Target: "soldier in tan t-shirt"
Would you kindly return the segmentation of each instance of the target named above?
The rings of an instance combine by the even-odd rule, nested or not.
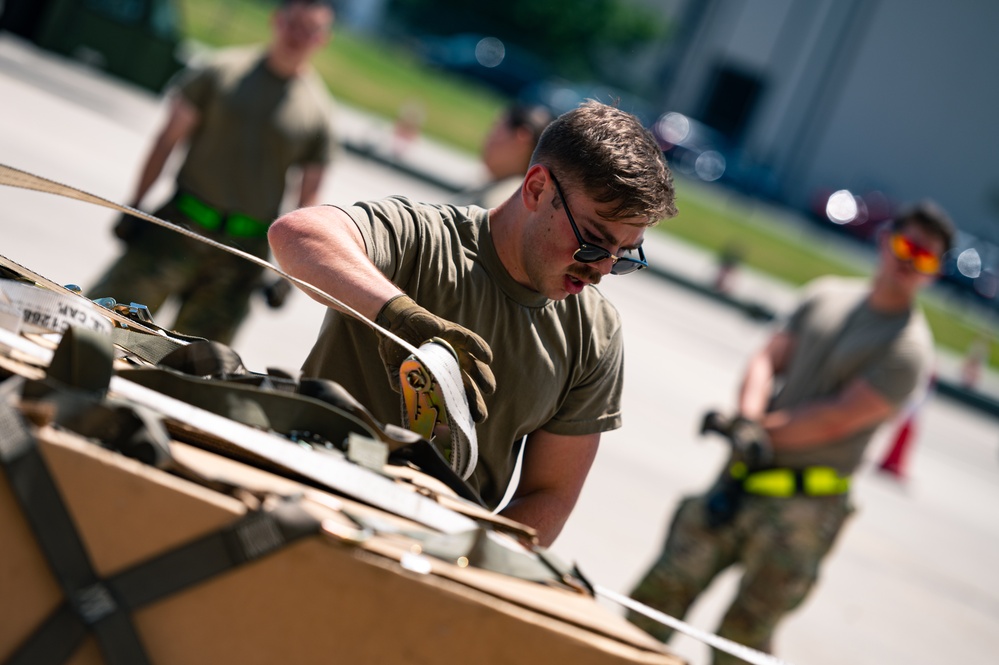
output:
[[[324,85],[308,64],[312,55],[328,41],[334,14],[328,0],[285,0],[272,18],[273,38],[267,48],[237,47],[213,54],[207,62],[185,72],[175,87],[168,117],[145,161],[131,205],[138,208],[175,150],[187,146],[187,153],[177,175],[174,195],[155,215],[265,259],[268,253],[266,229],[280,212],[289,171],[296,170],[299,177],[298,206],[314,205],[335,144],[331,126],[333,105]],[[261,267],[198,241],[126,215],[115,228],[116,234],[127,243],[126,251],[88,291],[88,295],[144,304],[155,312],[171,294],[180,299],[180,308],[172,329],[228,344],[248,312],[250,295],[261,286]]]
[[[672,178],[656,141],[633,115],[592,101],[557,118],[543,133],[521,187],[494,209],[426,205],[399,198],[342,208],[327,206],[299,210],[277,219],[269,234],[273,253],[287,271],[317,286],[417,347],[432,337],[443,337],[457,352],[469,405],[475,421],[481,460],[471,480],[488,506],[498,506],[510,481],[518,439],[526,436],[520,483],[502,514],[536,528],[542,545],[551,545],[572,509],[596,453],[601,433],[619,426],[623,353],[618,313],[594,287],[606,275],[627,273],[646,265],[641,247],[646,227],[675,214]],[[399,399],[386,376],[396,377],[406,349],[331,310],[304,372],[348,383],[355,397],[385,422],[399,422]]]
[[[718,630],[718,635],[769,653],[773,634],[780,620],[803,601],[817,579],[820,565],[852,510],[849,500],[850,481],[876,428],[894,415],[929,379],[933,356],[933,339],[915,297],[936,278],[942,255],[951,247],[954,231],[951,221],[934,204],[926,203],[901,213],[879,238],[880,263],[872,282],[825,277],[811,284],[791,318],[750,361],[739,395],[739,415],[725,423],[735,448],[713,487],[705,494],[685,498],[676,511],[662,552],[631,593],[633,598],[680,619],[701,592],[725,569],[738,563],[743,569],[740,587]],[[632,612],[628,618],[665,642],[673,630]],[[715,665],[742,663],[740,659],[716,651]]]

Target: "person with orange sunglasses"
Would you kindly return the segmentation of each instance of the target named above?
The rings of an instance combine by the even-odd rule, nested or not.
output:
[[[773,632],[785,615],[801,604],[818,579],[819,567],[853,509],[850,500],[851,475],[856,471],[877,428],[895,415],[930,378],[934,355],[932,334],[916,302],[917,294],[936,279],[943,255],[951,248],[955,231],[949,216],[930,201],[902,211],[879,237],[879,263],[871,281],[823,276],[807,287],[804,298],[787,321],[749,361],[738,396],[738,412],[732,417],[718,420],[733,441],[732,452],[713,486],[705,493],[684,498],[676,510],[662,552],[633,589],[631,597],[675,617],[682,617],[697,597],[720,572],[738,563],[742,568],[740,587],[718,630],[719,635],[760,650],[771,652]],[[628,618],[658,638],[667,641],[673,630],[633,613]],[[743,661],[716,651],[714,665]]]

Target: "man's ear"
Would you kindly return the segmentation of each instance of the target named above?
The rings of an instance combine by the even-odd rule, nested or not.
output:
[[[537,211],[541,204],[541,200],[550,177],[546,167],[540,164],[534,164],[529,169],[525,177],[522,189],[522,195],[524,204],[527,209],[531,211]]]

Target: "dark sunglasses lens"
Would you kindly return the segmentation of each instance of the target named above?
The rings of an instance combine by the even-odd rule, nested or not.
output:
[[[601,248],[589,245],[582,245],[573,255],[574,260],[581,263],[592,263],[602,261],[610,256],[609,252]]]
[[[633,260],[622,258],[612,267],[611,274],[616,275],[623,275],[631,273],[646,267],[646,264]]]

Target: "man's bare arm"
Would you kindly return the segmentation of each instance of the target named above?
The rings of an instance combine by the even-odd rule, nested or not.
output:
[[[164,166],[175,148],[180,144],[187,141],[194,131],[200,121],[200,114],[196,108],[180,95],[176,94],[172,99],[168,118],[157,136],[140,172],[139,179],[131,203],[134,207],[138,207],[149,190],[162,173]]]
[[[779,410],[767,414],[760,420],[776,449],[799,449],[823,444],[864,429],[881,424],[895,413],[897,408],[862,378],[857,378],[845,387],[840,393],[829,399],[811,402],[794,408]]]
[[[785,367],[794,345],[794,337],[786,331],[779,331],[772,336],[763,348],[750,359],[741,386],[738,400],[739,414],[751,419],[760,419],[766,411],[773,390],[775,377],[779,375]]]
[[[362,237],[355,224],[345,212],[333,206],[319,206],[298,209],[279,218],[269,228],[268,237],[274,256],[285,271],[318,287],[354,309],[367,318],[374,320],[384,303],[403,292],[384,276],[369,259],[366,253]],[[314,299],[327,306],[334,306],[316,294],[306,292]]]
[[[525,444],[520,483],[509,505],[502,511],[502,515],[533,527],[538,533],[540,545],[549,547],[558,536],[576,503],[586,477],[591,467],[599,446],[600,434],[573,436],[558,435],[539,430],[529,435]]]
[[[301,180],[298,207],[316,206],[319,202],[318,198],[321,185],[326,172],[326,166],[323,164],[306,164],[301,169]]]

